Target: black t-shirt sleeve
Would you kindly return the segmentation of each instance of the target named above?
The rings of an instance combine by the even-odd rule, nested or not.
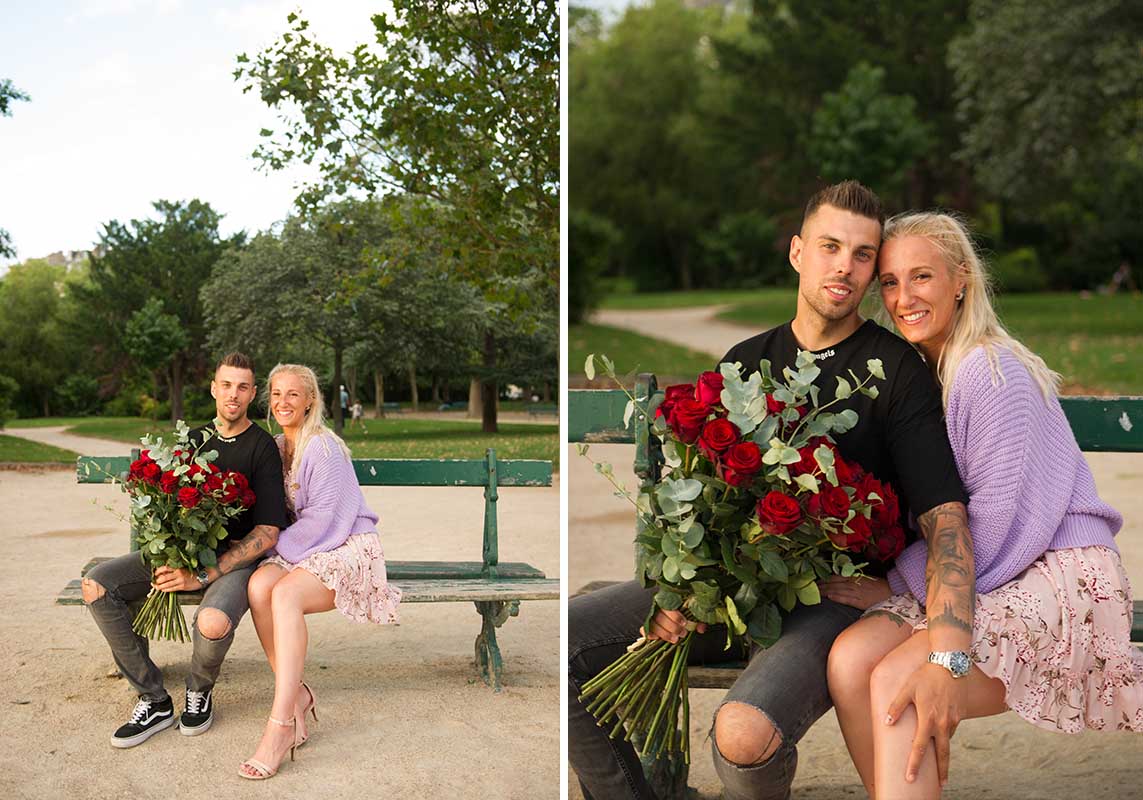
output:
[[[918,516],[943,503],[968,501],[947,436],[940,399],[940,389],[919,355],[907,350],[899,359],[888,397],[885,431],[889,439],[889,448],[901,486],[913,514]]]
[[[254,474],[250,479],[251,488],[257,497],[252,511],[251,526],[268,525],[283,529],[289,524],[286,512],[283,478],[283,468],[279,451],[273,440],[267,436],[260,440],[254,458]]]

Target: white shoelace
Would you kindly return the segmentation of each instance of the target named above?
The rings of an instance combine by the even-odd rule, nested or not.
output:
[[[152,705],[152,701],[145,699],[140,699],[134,709],[130,722],[138,724],[148,716]]]
[[[205,705],[207,693],[188,690],[186,702],[186,712],[192,714],[199,714]]]

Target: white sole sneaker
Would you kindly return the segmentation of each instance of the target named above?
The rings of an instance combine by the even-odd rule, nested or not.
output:
[[[173,711],[169,717],[157,723],[145,730],[133,736],[123,738],[111,737],[111,743],[113,747],[121,749],[131,748],[145,741],[154,735],[173,726],[176,722]]]
[[[204,733],[211,727],[213,720],[213,714],[199,725],[194,727],[184,725],[180,719],[179,726],[179,730],[182,735],[187,736],[195,736]]]

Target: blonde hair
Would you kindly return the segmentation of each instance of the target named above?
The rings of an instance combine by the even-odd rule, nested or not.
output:
[[[994,386],[1004,383],[996,348],[1006,348],[1022,363],[1047,399],[1057,395],[1061,376],[1048,367],[1043,360],[1007,332],[1000,322],[992,303],[993,292],[985,264],[972,242],[966,224],[951,213],[925,212],[907,212],[893,217],[886,222],[883,233],[883,241],[912,236],[924,237],[938,249],[953,277],[965,281],[964,296],[957,303],[951,323],[951,329],[934,369],[942,388],[943,405],[947,407],[951,385],[961,363],[976,346],[983,346],[990,365]]]
[[[269,422],[272,417],[270,398],[275,377],[281,374],[290,374],[301,378],[306,393],[308,405],[288,470],[292,473],[297,474],[304,451],[314,437],[319,437],[328,454],[329,443],[326,436],[333,440],[347,459],[351,458],[350,450],[342,439],[335,434],[325,423],[324,401],[316,375],[312,369],[303,365],[278,363],[269,373],[266,384],[265,397]]]

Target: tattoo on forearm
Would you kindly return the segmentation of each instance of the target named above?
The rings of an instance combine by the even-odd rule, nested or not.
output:
[[[248,535],[236,543],[220,558],[218,567],[221,572],[226,573],[251,565],[273,546],[277,540],[278,528],[272,526],[258,525]]]
[[[929,608],[942,608],[941,613],[930,616],[929,626],[947,625],[971,633],[975,602],[975,578],[971,539],[964,504],[950,503],[935,507],[917,520],[928,543],[928,556],[926,570],[926,589]]]

